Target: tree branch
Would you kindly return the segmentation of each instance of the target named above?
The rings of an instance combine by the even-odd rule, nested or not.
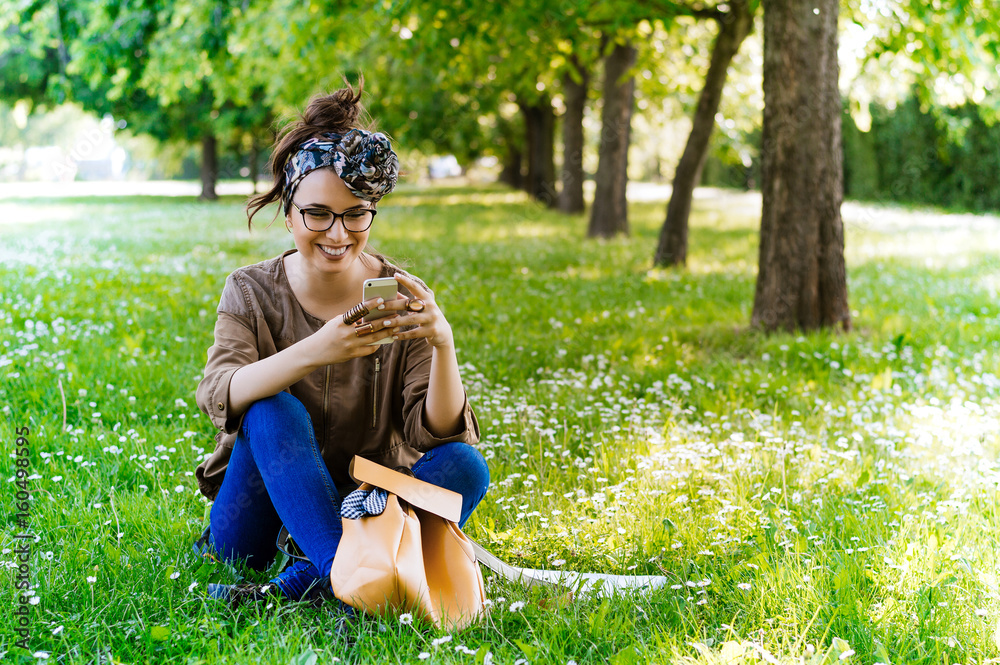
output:
[[[650,9],[654,14],[645,18],[650,19],[681,16],[688,16],[701,19],[710,19],[722,22],[730,12],[721,10],[716,6],[708,6],[700,3],[694,4],[689,4],[681,2],[672,2],[668,0],[636,0],[636,4]]]

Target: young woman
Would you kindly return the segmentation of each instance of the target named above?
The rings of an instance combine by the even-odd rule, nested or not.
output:
[[[386,137],[358,126],[361,93],[349,87],[311,100],[300,119],[283,130],[271,155],[272,189],[248,202],[248,219],[272,202],[279,202],[295,247],[277,257],[236,270],[227,278],[220,301],[214,339],[197,393],[197,404],[220,430],[215,451],[195,470],[199,488],[213,502],[209,526],[195,548],[229,562],[241,560],[254,570],[267,570],[277,554],[276,539],[283,525],[308,558],[289,567],[271,582],[287,597],[300,600],[307,590],[329,591],[331,565],[341,537],[341,499],[356,486],[347,472],[351,459],[357,454],[389,467],[410,466],[415,476],[463,495],[462,525],[485,494],[490,477],[485,461],[472,445],[479,441],[479,429],[462,384],[451,327],[426,285],[365,246],[378,227],[376,203],[395,186],[399,163]],[[401,298],[361,302],[364,280],[394,276]],[[258,591],[215,585],[210,593],[236,602]],[[360,316],[377,309],[390,314],[365,325]]]

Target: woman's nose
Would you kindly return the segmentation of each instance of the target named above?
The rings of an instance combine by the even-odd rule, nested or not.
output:
[[[342,217],[335,217],[332,225],[326,232],[327,236],[332,239],[345,239],[349,237],[349,233],[347,230]]]

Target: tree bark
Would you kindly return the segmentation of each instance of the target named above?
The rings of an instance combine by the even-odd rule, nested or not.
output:
[[[762,139],[762,217],[758,276],[751,324],[769,331],[840,326],[847,331],[851,324],[847,295],[843,227],[840,211],[843,195],[841,132],[841,105],[838,84],[837,36],[838,0],[816,0],[807,4],[796,0],[764,0],[764,84],[765,104]]]
[[[626,189],[628,180],[627,165],[631,118],[634,99],[634,77],[624,77],[636,61],[637,53],[632,44],[617,44],[612,52],[605,58],[605,70],[603,92],[602,126],[595,194],[588,231],[588,237],[612,237],[619,233],[629,234],[627,211]]]
[[[217,157],[217,141],[215,135],[207,132],[202,138],[201,182],[202,184],[202,190],[199,199],[213,201],[219,199],[215,191],[218,172]]]
[[[566,213],[579,213],[584,211],[585,205],[583,190],[584,176],[583,164],[584,138],[583,121],[589,83],[589,74],[580,64],[575,56],[571,56],[570,65],[575,71],[579,80],[575,79],[572,72],[564,73],[562,82],[566,111],[563,117],[563,162],[561,174],[562,188],[559,195],[559,211]]]
[[[499,181],[516,189],[523,188],[522,167],[523,156],[520,149],[508,142],[505,148],[505,155],[502,169],[498,177]]]
[[[693,118],[692,129],[674,177],[672,192],[654,261],[655,265],[685,265],[687,256],[689,220],[694,190],[699,183],[708,153],[709,141],[714,129],[716,116],[730,65],[741,45],[753,28],[753,15],[746,0],[733,0],[730,4],[730,9],[720,21],[719,31],[714,44],[710,64]]]
[[[498,122],[499,135],[502,143],[504,156],[501,171],[497,180],[516,189],[524,189],[523,158],[522,135],[527,133],[521,131],[516,122],[499,117]]]
[[[551,102],[544,97],[530,104],[521,103],[520,108],[525,120],[528,151],[528,170],[525,188],[531,197],[553,208],[557,202],[555,183],[554,144],[554,133],[555,117]]]

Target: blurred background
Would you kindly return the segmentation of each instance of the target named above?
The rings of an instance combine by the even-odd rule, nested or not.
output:
[[[697,180],[700,184],[745,189],[758,188],[762,107],[762,10],[757,2],[518,0],[511,2],[324,2],[317,0],[20,0],[5,3],[0,16],[0,182],[4,192],[128,192],[127,186],[70,184],[176,181],[174,190],[212,200],[220,194],[259,191],[269,177],[266,160],[277,129],[312,96],[364,78],[365,100],[380,129],[391,135],[401,155],[405,181],[506,182],[549,206],[578,213],[584,204],[568,194],[592,187],[602,148],[612,135],[626,135],[628,180],[670,184],[701,113],[712,132]],[[856,199],[926,204],[978,211],[1000,208],[1000,188],[993,185],[1000,168],[998,33],[1000,11],[992,0],[843,0],[840,10],[839,50],[845,196]],[[633,111],[625,120],[605,117],[608,104],[625,102]],[[745,15],[753,27],[746,35],[730,29]],[[622,72],[615,87],[605,84],[611,66]],[[713,84],[723,92],[714,105],[705,96]]]

